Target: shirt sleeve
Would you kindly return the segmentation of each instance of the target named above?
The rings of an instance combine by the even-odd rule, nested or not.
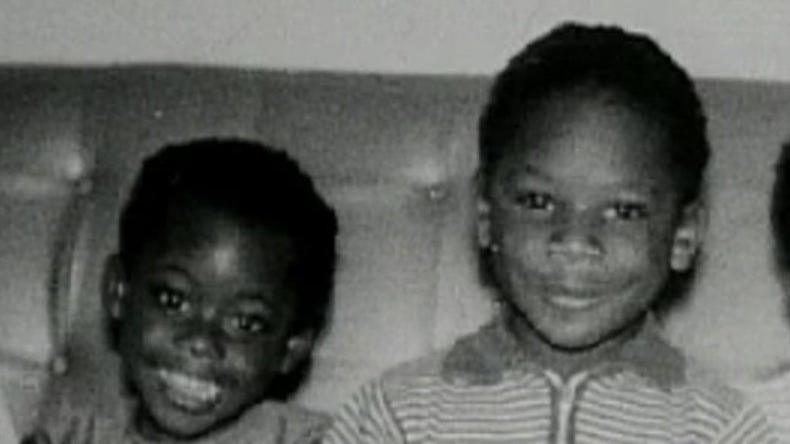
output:
[[[396,419],[387,400],[380,381],[376,381],[361,388],[352,398],[335,416],[331,426],[325,435],[322,443],[327,444],[408,444],[401,432]]]

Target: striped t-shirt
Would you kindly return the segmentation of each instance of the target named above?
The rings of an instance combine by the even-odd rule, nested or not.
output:
[[[494,322],[472,335],[460,340],[449,350],[391,370],[381,378],[362,388],[338,414],[323,442],[330,444],[377,443],[384,444],[503,443],[608,443],[743,443],[754,444],[775,442],[772,431],[761,411],[744,403],[740,395],[697,372],[690,372],[682,355],[663,341],[650,323],[605,364],[563,378],[546,366],[532,361],[498,317]]]

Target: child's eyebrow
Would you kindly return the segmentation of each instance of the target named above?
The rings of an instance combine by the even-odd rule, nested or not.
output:
[[[239,304],[243,306],[249,304],[253,306],[262,308],[268,312],[273,313],[277,313],[281,308],[281,304],[276,303],[275,299],[263,291],[247,291],[238,293],[234,297],[234,305]]]
[[[659,184],[651,182],[635,180],[627,181],[614,181],[599,184],[600,189],[610,194],[635,198],[647,198],[652,199],[657,198],[663,195],[664,190]],[[509,175],[508,181],[515,186],[522,185],[548,186],[552,187],[563,182],[543,171],[533,165],[524,164],[517,168],[513,169]]]
[[[155,273],[173,273],[181,275],[191,280],[194,279],[190,272],[186,269],[176,264],[165,262],[155,262],[153,269]]]
[[[526,173],[526,174],[550,181],[553,179],[549,174],[543,171],[538,167],[532,164],[526,162],[519,165],[514,168],[514,172],[517,172],[522,174]]]
[[[272,299],[269,295],[268,297],[266,292],[262,291],[244,291],[236,293],[235,298],[238,300],[242,301],[259,302],[268,305],[272,303]]]
[[[533,165],[526,163],[520,163],[518,164],[511,165],[505,175],[506,180],[512,182],[518,182],[525,179],[541,181],[542,182],[550,183],[555,181],[552,176],[536,167]]]
[[[513,175],[523,175],[525,174],[537,179],[552,182],[558,181],[558,178],[553,175],[530,163],[526,162],[515,166],[510,173]],[[635,180],[616,181],[612,181],[608,184],[602,184],[605,185],[610,185],[613,187],[617,187],[628,188],[636,190],[648,190],[652,192],[657,191],[661,187],[653,181],[634,179]]]

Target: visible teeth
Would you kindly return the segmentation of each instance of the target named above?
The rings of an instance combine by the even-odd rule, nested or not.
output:
[[[213,382],[201,379],[182,373],[165,370],[160,370],[159,374],[162,380],[165,382],[172,393],[174,401],[189,407],[198,404],[210,403],[216,400],[219,396],[221,388]]]
[[[568,308],[579,309],[586,308],[591,306],[597,302],[594,298],[586,298],[567,296],[556,296],[551,299],[554,303],[554,304]]]

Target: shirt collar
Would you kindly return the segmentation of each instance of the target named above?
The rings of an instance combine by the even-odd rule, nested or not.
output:
[[[532,351],[519,342],[504,320],[502,314],[498,314],[491,322],[484,326],[475,334],[459,339],[446,355],[442,367],[442,375],[447,381],[478,385],[488,385],[500,382],[508,372],[544,372],[552,369],[551,363],[540,359],[541,355]],[[685,382],[686,361],[682,354],[663,339],[655,320],[651,314],[646,319],[638,332],[620,347],[612,352],[607,360],[588,370],[594,375],[626,372],[633,372],[666,390]]]

